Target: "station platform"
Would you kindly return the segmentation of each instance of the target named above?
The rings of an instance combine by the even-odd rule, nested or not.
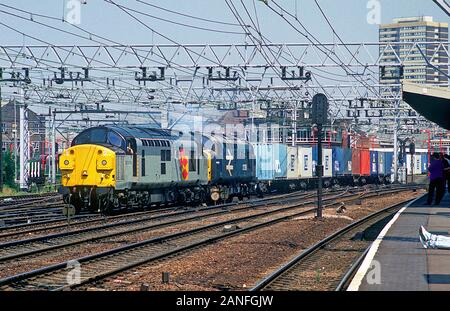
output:
[[[359,269],[350,284],[348,291],[450,291],[450,250],[442,250],[424,249],[420,242],[418,233],[421,224],[431,233],[450,236],[450,194],[447,193],[439,206],[431,205],[426,205],[426,196],[419,199],[397,213],[394,217],[386,226],[372,245]]]

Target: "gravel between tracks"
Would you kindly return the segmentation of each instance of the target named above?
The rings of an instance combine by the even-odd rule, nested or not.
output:
[[[295,256],[303,250],[313,245],[327,236],[351,223],[385,207],[420,195],[422,191],[412,192],[404,192],[362,200],[362,205],[346,205],[346,212],[342,214],[337,214],[335,209],[328,209],[323,220],[317,220],[311,217],[304,217],[285,222],[220,241],[214,244],[162,261],[142,266],[105,280],[95,285],[88,286],[87,290],[139,290],[142,283],[148,284],[151,290],[216,290],[221,289],[244,290],[252,287],[261,279]],[[162,272],[170,272],[170,284],[162,284],[161,279]],[[329,258],[329,262],[335,262],[346,258]],[[319,283],[313,289],[322,290]]]

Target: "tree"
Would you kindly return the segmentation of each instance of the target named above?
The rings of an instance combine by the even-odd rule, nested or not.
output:
[[[8,149],[7,151],[3,153],[3,166],[2,170],[3,176],[3,180],[4,184],[10,187],[15,187],[15,169],[14,160],[10,151]]]

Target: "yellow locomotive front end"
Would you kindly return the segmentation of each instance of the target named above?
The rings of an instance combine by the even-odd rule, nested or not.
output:
[[[73,146],[63,152],[59,158],[59,165],[62,177],[62,192],[67,203],[74,205],[79,212],[82,208],[87,208],[92,211],[99,211],[102,206],[102,200],[107,200],[106,196],[113,191],[116,186],[116,155],[114,151],[101,145],[87,144]]]

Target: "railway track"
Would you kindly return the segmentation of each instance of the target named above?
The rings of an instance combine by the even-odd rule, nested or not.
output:
[[[20,224],[28,224],[41,221],[41,220],[58,219],[62,219],[61,210],[63,205],[60,194],[50,193],[43,194],[38,194],[19,196],[12,196],[0,199],[0,229],[8,228],[8,227]]]
[[[52,217],[55,219],[46,219],[40,220],[32,219],[30,222],[30,217],[27,217],[26,213],[17,215],[11,210],[3,215],[0,215],[0,222],[2,217],[6,220],[10,220],[10,224],[5,221],[4,226],[0,226],[0,232],[11,230],[18,232],[12,232],[0,233],[0,239],[4,237],[11,237],[15,235],[22,234],[35,233],[41,231],[45,231],[50,229],[67,228],[67,218],[62,216],[61,215],[61,210],[64,204],[59,203],[57,206],[57,211],[60,217]],[[104,222],[106,218],[110,220],[124,218],[142,215],[148,215],[180,210],[185,208],[177,206],[155,209],[147,211],[131,212],[113,216],[106,216],[98,214],[83,214],[72,217],[75,222],[72,227],[96,222]],[[276,199],[287,195],[288,194],[272,196],[247,202],[244,204],[251,204],[266,201],[276,200]],[[212,207],[222,207],[235,206],[237,203],[227,203],[225,204],[215,205]],[[35,210],[41,210],[45,211],[46,207],[34,207]],[[94,217],[97,219],[91,219],[78,221],[79,219]],[[295,195],[301,193],[307,193],[298,191],[289,195]],[[193,208],[191,209],[195,210],[198,208]]]
[[[193,229],[169,234],[152,238],[92,255],[77,259],[83,268],[81,283],[69,285],[69,287],[74,287],[100,279],[145,263],[166,258],[233,235],[240,234],[292,218],[313,213],[315,208],[298,211],[299,207],[304,207],[308,202],[303,202],[292,206],[233,219],[198,227]],[[68,261],[27,272],[0,280],[0,289],[4,290],[13,289],[46,289],[55,290],[67,288],[66,279]],[[224,231],[225,225],[234,225],[234,230]],[[330,207],[337,202],[330,202]]]
[[[51,217],[51,219],[30,219],[25,216],[18,219],[19,221],[14,222],[14,220],[8,223],[4,222],[4,226],[0,226],[0,239],[8,238],[12,238],[17,235],[34,234],[44,231],[62,229],[67,229],[67,219],[64,217]],[[106,222],[104,220],[111,220],[113,221],[141,215],[151,215],[168,212],[181,209],[183,207],[171,207],[167,208],[163,208],[147,211],[133,212],[117,215],[104,217],[103,215],[93,214],[78,215],[72,218],[72,228],[81,227],[90,224]],[[287,196],[291,196],[299,194],[308,193],[315,194],[315,192],[299,192],[271,196],[238,204],[258,204],[261,202],[269,202]],[[228,203],[226,204],[216,205],[213,207],[222,207],[235,206],[237,203]],[[381,189],[387,189],[392,188],[392,186],[382,186]],[[329,194],[330,193],[342,190],[332,190],[327,189]],[[368,186],[366,189],[370,190],[374,186]],[[355,189],[351,189],[348,191],[352,191]],[[58,208],[62,208],[61,204]]]
[[[0,208],[7,206],[16,205],[20,203],[26,203],[47,198],[57,197],[61,197],[58,193],[54,192],[48,192],[50,193],[30,194],[23,195],[9,196],[4,196],[0,197]]]
[[[407,204],[419,198],[408,200],[395,204],[353,223],[321,241],[294,258],[257,284],[250,290],[255,291],[310,291],[319,290],[324,291],[343,290],[358,267],[364,255],[385,225],[395,214],[399,210]]]
[[[7,239],[11,240],[16,237],[21,238],[25,235],[34,235],[40,232],[45,232],[61,230],[68,230],[72,231],[75,229],[97,224],[102,225],[106,223],[113,223],[128,219],[128,220],[139,219],[151,216],[163,215],[167,215],[171,213],[177,213],[181,210],[186,214],[193,212],[209,209],[230,208],[238,206],[256,206],[264,202],[268,204],[287,197],[291,200],[315,196],[315,192],[295,192],[290,194],[277,195],[245,202],[233,203],[229,203],[204,207],[173,207],[156,209],[148,211],[136,212],[129,213],[113,216],[105,216],[97,214],[78,215],[72,218],[72,223],[69,229],[67,224],[67,220],[64,216],[60,219],[39,221],[28,224],[23,224],[13,225],[6,227],[0,227],[0,242]],[[343,190],[331,190],[325,193],[335,193]]]
[[[232,209],[221,207],[212,207],[199,209],[197,213],[190,211],[181,211],[163,215],[151,216],[109,224],[86,228],[73,231],[41,236],[31,238],[22,240],[12,241],[0,244],[0,263],[9,260],[71,246],[92,241],[137,233],[166,227],[170,227],[182,223],[191,222],[224,215],[227,216],[235,213],[244,212],[255,212],[260,208],[269,207],[269,203],[265,201],[256,206],[256,203],[241,207],[236,207]],[[303,195],[286,198],[280,202],[279,199],[271,204],[283,204],[301,199],[308,199],[312,194]],[[342,197],[343,193],[328,199],[331,200]],[[309,204],[315,201],[309,201],[301,204]],[[354,194],[348,195],[353,196]]]
[[[269,207],[270,204],[286,204],[293,201],[311,198],[314,194],[309,193],[286,197],[284,199],[276,198],[270,200],[263,200],[242,206],[236,206],[231,209],[221,206],[198,209],[195,214],[191,211],[180,211],[167,214],[152,216],[147,216],[125,221],[85,228],[66,232],[34,237],[26,239],[7,242],[0,244],[0,262],[47,251],[102,239],[115,237],[167,227],[187,222],[190,222],[224,215],[228,216],[234,213],[245,212],[250,212],[261,207]],[[328,200],[349,198],[360,193],[346,195],[342,192],[334,197],[327,198]],[[311,204],[315,201],[307,201],[302,204]],[[401,191],[399,190],[389,190],[392,191]]]

